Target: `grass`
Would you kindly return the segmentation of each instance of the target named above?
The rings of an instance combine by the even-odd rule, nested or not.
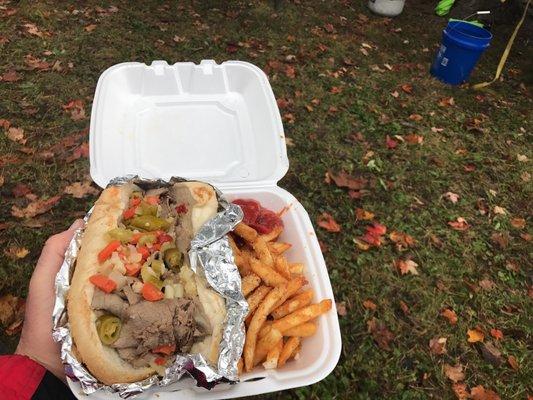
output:
[[[288,100],[288,106],[282,109],[291,168],[280,183],[301,201],[314,221],[323,212],[330,212],[343,228],[337,235],[317,228],[319,239],[329,247],[325,256],[337,301],[346,305],[346,315],[340,317],[344,346],[339,365],[327,379],[313,386],[267,395],[259,398],[336,399],[453,399],[451,383],[443,373],[443,363],[464,365],[469,389],[480,384],[497,392],[502,399],[525,399],[531,392],[531,244],[519,235],[531,231],[531,182],[526,179],[531,170],[531,97],[523,82],[531,52],[523,44],[525,37],[520,35],[504,72],[504,79],[483,92],[446,86],[429,77],[428,68],[439,42],[444,21],[431,14],[431,3],[408,4],[403,15],[390,21],[371,15],[364,5],[354,2],[281,2],[277,10],[269,2],[142,2],[83,2],[23,2],[6,5],[18,11],[11,17],[0,17],[0,36],[9,40],[1,46],[0,74],[14,69],[22,76],[18,82],[0,82],[0,117],[25,130],[27,148],[41,151],[88,127],[89,119],[73,121],[61,106],[74,99],[83,99],[87,116],[98,75],[110,65],[125,61],[187,61],[241,59],[265,67],[273,60],[281,63],[268,71],[276,97]],[[22,146],[0,135],[0,173],[4,178],[0,219],[11,226],[0,231],[1,247],[23,246],[31,253],[18,261],[2,256],[0,263],[0,292],[26,296],[29,277],[45,239],[85,212],[96,199],[92,195],[80,201],[65,195],[53,209],[41,217],[43,227],[26,227],[9,213],[13,205],[27,205],[27,199],[14,197],[11,190],[19,183],[27,184],[38,197],[59,194],[67,184],[86,179],[90,167],[85,157],[66,163],[75,146],[60,148],[49,161],[24,153]],[[418,241],[416,246],[400,253],[389,240],[379,248],[361,252],[353,241],[364,233],[365,223],[355,220],[355,208],[369,210],[389,229],[408,233]],[[493,43],[472,75],[471,82],[490,80],[512,26],[495,26]],[[351,199],[345,190],[323,182],[327,170],[349,172],[369,179],[368,195],[359,200]],[[466,332],[478,325],[499,349],[505,362],[496,367],[484,360],[479,344],[468,344]],[[378,347],[367,330],[367,321],[374,317],[383,322],[394,336],[389,352]],[[52,62],[61,61],[62,71],[30,71],[23,60],[28,54]],[[384,146],[386,135],[405,137],[412,132],[423,137],[423,144],[400,143],[393,151]],[[392,262],[399,258],[411,257],[418,265],[419,275],[399,275]],[[428,343],[434,337],[447,337],[447,355],[432,355]],[[457,312],[458,322],[454,327],[438,314],[446,306]],[[446,223],[463,216],[471,228],[458,233]],[[24,32],[26,22],[52,34],[41,38]],[[491,239],[494,233],[509,233],[509,243],[502,248]],[[455,205],[440,196],[449,190],[461,196]],[[1,340],[12,350],[19,338],[2,335]],[[526,218],[526,228],[518,229],[511,225],[512,218]],[[490,328],[500,329],[505,337],[498,342],[490,337]],[[508,355],[516,357],[520,368],[514,372],[506,362]],[[492,291],[478,287],[482,278],[495,282]],[[370,298],[377,306],[375,312],[364,308],[361,303]],[[97,12],[96,5],[106,9],[113,3],[118,12]],[[453,106],[439,106],[440,99],[454,97]],[[286,64],[295,68],[295,78],[285,75]],[[494,206],[504,207],[506,215],[494,214]],[[413,113],[424,117],[419,122],[408,119]],[[404,84],[412,85],[412,95],[401,89]],[[481,213],[478,199],[482,199],[488,211]],[[410,309],[408,315],[402,311],[400,300]],[[517,155],[525,155],[528,161],[520,162]],[[331,87],[341,88],[340,93],[332,93]],[[84,27],[97,25],[90,33]],[[174,35],[184,39],[175,43]]]

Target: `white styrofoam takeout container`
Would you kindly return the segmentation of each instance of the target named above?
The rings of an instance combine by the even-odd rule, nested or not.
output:
[[[253,198],[269,209],[278,210],[288,207],[282,218],[285,226],[281,239],[294,245],[286,254],[290,262],[303,262],[306,267],[305,275],[315,292],[315,301],[333,297],[331,284],[312,224],[305,209],[292,195],[276,185],[289,169],[284,134],[277,104],[266,75],[259,68],[246,62],[230,61],[218,65],[213,60],[204,60],[198,65],[189,62],[169,65],[164,61],[155,61],[149,66],[142,63],[122,63],[109,68],[100,76],[94,97],[90,130],[90,162],[92,179],[103,188],[113,177],[135,174],[148,178],[168,178],[178,176],[211,182],[230,198]],[[261,366],[243,375],[240,383],[233,385],[219,385],[210,391],[200,388],[190,388],[191,378],[186,378],[172,386],[151,389],[138,397],[168,399],[217,399],[247,396],[310,385],[326,377],[337,364],[341,349],[341,336],[334,303],[332,310],[318,319],[318,331],[314,336],[304,339],[299,359],[288,363],[278,370],[264,370]],[[110,399],[119,397],[101,390],[90,396],[96,399]],[[79,398],[85,397],[77,383],[69,380],[69,386]]]

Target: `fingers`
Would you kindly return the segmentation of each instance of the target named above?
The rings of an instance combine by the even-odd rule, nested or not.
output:
[[[41,269],[48,271],[57,272],[59,269],[63,261],[65,252],[76,230],[82,226],[83,226],[83,220],[78,219],[65,231],[51,236],[46,242],[37,264],[36,270]]]

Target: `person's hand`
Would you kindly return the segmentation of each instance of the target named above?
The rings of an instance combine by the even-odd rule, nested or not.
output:
[[[60,357],[60,345],[52,340],[52,314],[55,301],[55,290],[54,285],[56,275],[64,259],[64,254],[77,228],[82,226],[83,220],[76,220],[68,230],[52,236],[47,240],[30,281],[29,290],[25,310],[25,317],[20,340],[15,353],[28,356],[42,365],[60,379],[65,380],[64,370]]]

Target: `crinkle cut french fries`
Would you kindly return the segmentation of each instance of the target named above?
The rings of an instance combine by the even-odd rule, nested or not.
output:
[[[239,362],[239,373],[251,371],[255,366],[262,364],[265,369],[273,369],[281,367],[289,360],[296,357],[300,350],[302,339],[316,333],[317,325],[314,319],[331,309],[332,301],[328,299],[312,304],[314,290],[305,287],[308,283],[303,274],[305,264],[288,261],[284,253],[290,248],[292,244],[277,240],[284,229],[278,226],[270,233],[262,235],[246,224],[239,223],[229,238],[235,260],[242,277],[242,290],[249,306],[249,312],[245,321],[246,337],[242,358]]]

